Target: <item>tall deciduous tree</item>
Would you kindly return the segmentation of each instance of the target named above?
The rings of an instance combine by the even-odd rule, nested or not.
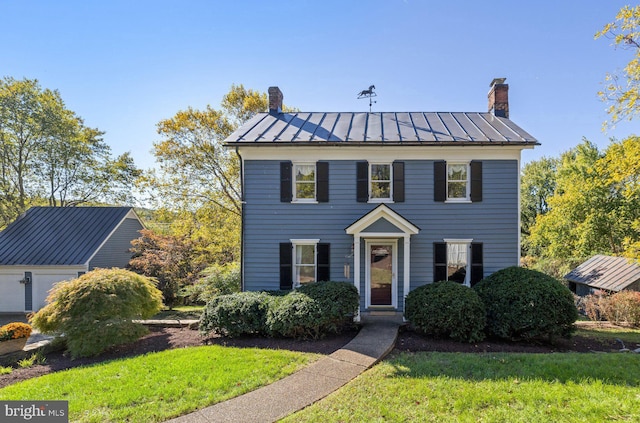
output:
[[[629,50],[632,55],[629,61],[622,71],[618,73],[610,73],[606,75],[604,89],[598,93],[602,100],[608,104],[607,111],[611,117],[610,121],[605,122],[605,127],[614,125],[619,121],[625,119],[631,119],[640,112],[640,6],[625,6],[617,13],[615,21],[605,25],[602,30],[595,34],[596,39],[603,37],[613,40],[614,46]]]
[[[242,85],[232,85],[229,92],[223,97],[220,109],[207,106],[203,111],[190,108],[179,112],[171,118],[157,123],[158,132],[163,139],[154,144],[154,153],[160,169],[149,174],[145,182],[157,201],[158,207],[172,210],[174,219],[170,233],[189,236],[201,244],[203,252],[219,262],[238,260],[241,206],[240,165],[235,153],[224,148],[222,143],[239,125],[256,114],[268,110],[267,94],[246,88]]]
[[[58,92],[41,88],[37,80],[16,80],[6,76],[0,83],[0,227],[10,222],[33,202],[47,202],[51,206],[69,206],[92,202],[122,203],[131,201],[131,190],[140,174],[128,152],[114,159],[109,146],[102,139],[103,132],[85,126],[83,120],[67,108]]]
[[[625,255],[639,260],[638,249],[640,242],[640,191],[639,184],[640,140],[635,137],[630,137],[620,142],[612,142],[604,153],[598,151],[596,146],[586,141],[562,155],[557,173],[557,185],[553,196],[548,199],[549,211],[545,214],[538,216],[535,223],[531,228],[530,243],[533,250],[545,258],[560,259],[583,259],[594,254]]]

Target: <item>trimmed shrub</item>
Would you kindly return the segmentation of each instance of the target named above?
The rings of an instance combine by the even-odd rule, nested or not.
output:
[[[323,310],[319,302],[306,294],[294,291],[280,298],[276,301],[272,302],[267,314],[267,325],[271,335],[275,335],[299,339],[319,339],[323,334]]]
[[[359,295],[357,290],[353,284],[346,282],[340,282],[328,281],[326,282],[318,282],[304,285],[297,289],[298,292],[305,294],[319,303],[322,313],[321,324],[323,333],[339,333],[343,328],[353,326],[353,317],[357,313],[359,305]]]
[[[232,294],[219,296],[211,300],[204,309],[200,321],[200,331],[207,334],[211,332],[231,337],[247,334],[266,334],[266,317],[269,304],[273,299],[267,294],[259,292],[243,292]]]
[[[604,311],[609,301],[609,294],[599,289],[592,294],[579,298],[577,306],[579,310],[583,311],[588,318],[593,321],[600,321],[605,320]]]
[[[200,323],[200,330],[204,333],[212,332],[229,336],[237,336],[245,334],[262,334],[303,339],[317,339],[329,333],[336,333],[353,324],[353,317],[358,308],[359,298],[356,288],[351,284],[343,282],[316,282],[291,291],[245,292],[217,297],[210,301],[205,308]]]
[[[618,324],[625,324],[633,326],[640,326],[640,292],[632,291],[620,291],[608,297],[605,305],[602,310],[604,317],[609,321]]]
[[[97,269],[87,273],[76,279],[59,283],[54,286],[47,299],[49,303],[31,317],[32,325],[44,333],[64,334],[68,349],[73,358],[96,355],[112,346],[134,341],[148,332],[144,326],[132,320],[150,318],[162,308],[162,294],[154,285],[151,279],[127,270],[115,269]]]
[[[527,340],[539,338],[569,337],[575,329],[574,323],[578,316],[572,294],[568,288],[552,277],[536,271],[517,267],[509,267],[496,272],[475,285],[474,288],[484,303],[487,311],[487,331],[490,336],[511,340]]]
[[[486,313],[484,305],[477,293],[470,288],[452,281],[442,281],[431,284],[425,285],[413,290],[407,295],[405,305],[405,316],[414,328],[428,335],[439,337],[448,337],[458,341],[467,342],[475,342],[483,340],[486,320]]]

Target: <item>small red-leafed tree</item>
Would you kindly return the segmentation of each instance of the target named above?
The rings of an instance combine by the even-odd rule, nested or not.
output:
[[[187,237],[181,237],[170,235],[161,235],[145,228],[141,233],[141,237],[132,242],[133,257],[129,263],[128,268],[137,273],[157,279],[157,286],[162,292],[165,305],[171,308],[177,302],[180,289],[193,283],[205,266],[198,258],[203,256],[198,254],[196,244]]]

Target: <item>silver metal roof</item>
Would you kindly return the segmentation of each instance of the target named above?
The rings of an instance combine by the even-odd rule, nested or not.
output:
[[[86,263],[113,231],[129,213],[131,207],[32,207],[3,230],[0,234],[0,265],[81,265]]]
[[[600,255],[596,255],[583,263],[563,277],[572,282],[583,284],[594,288],[612,291],[619,291],[640,280],[640,266],[626,258]]]
[[[377,112],[373,113],[359,112],[299,112],[295,113],[259,113],[246,122],[224,141],[229,145],[244,145],[248,143],[255,145],[270,145],[280,143],[313,144],[324,143],[338,144],[347,142],[361,144],[378,143],[407,145],[442,144],[455,145],[468,144],[527,145],[539,145],[537,140],[509,119],[497,117],[490,113],[464,112]]]

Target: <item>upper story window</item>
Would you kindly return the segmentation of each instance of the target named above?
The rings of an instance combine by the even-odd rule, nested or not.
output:
[[[392,200],[392,166],[390,163],[384,164],[374,163],[370,163],[369,168],[369,179],[370,183],[369,188],[369,199],[373,201],[388,200]]]
[[[371,163],[363,161],[356,163],[356,198],[358,202],[404,202],[405,182],[404,184],[405,170],[404,162],[396,161],[392,163]]]
[[[293,173],[294,177],[293,184],[294,184],[293,191],[293,202],[316,202],[316,163],[312,164],[293,164]]]
[[[447,163],[447,201],[451,201],[470,200],[469,195],[469,163]]]
[[[481,202],[483,198],[483,162],[473,160],[469,162],[456,162],[434,161],[434,201],[439,202],[465,203],[468,202]]]
[[[329,163],[320,161],[313,163],[294,163],[288,161],[280,163],[280,202],[307,203],[320,203],[329,201]]]

